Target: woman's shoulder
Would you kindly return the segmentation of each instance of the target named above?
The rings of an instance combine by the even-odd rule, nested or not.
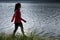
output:
[[[21,10],[18,9],[14,12],[19,12]]]

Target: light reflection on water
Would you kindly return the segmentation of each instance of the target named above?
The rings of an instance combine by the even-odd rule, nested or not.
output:
[[[28,22],[26,23],[23,22],[25,32],[30,32],[35,30],[37,35],[38,34],[39,34],[47,36],[52,36],[50,35],[55,36],[56,36],[60,35],[60,30],[59,32],[60,28],[60,8],[59,4],[48,4],[34,3],[21,3],[22,5],[21,11],[22,15],[22,19],[23,18]],[[11,19],[14,12],[14,7],[15,3],[0,3],[0,27],[1,31],[0,32],[4,32],[8,33],[9,31],[9,33],[13,32],[14,28],[14,24],[12,22],[11,24]],[[20,32],[20,29],[18,29],[18,32]],[[56,5],[57,5],[57,6],[56,7]]]

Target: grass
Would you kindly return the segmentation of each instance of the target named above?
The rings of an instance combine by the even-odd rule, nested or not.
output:
[[[24,36],[20,34],[18,35],[12,36],[11,34],[9,35],[4,34],[0,34],[0,40],[57,40],[53,38],[46,38],[41,36],[37,36],[32,33],[31,32],[28,36]]]

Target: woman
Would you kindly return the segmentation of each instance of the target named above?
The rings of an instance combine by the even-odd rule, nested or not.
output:
[[[24,34],[23,25],[21,21],[24,21],[26,24],[26,21],[25,20],[21,18],[21,10],[20,12],[21,4],[19,3],[18,2],[15,6],[13,18],[12,18],[11,22],[13,22],[14,19],[15,28],[13,32],[13,34],[14,36],[18,28],[19,25],[21,27],[21,31],[24,36]]]

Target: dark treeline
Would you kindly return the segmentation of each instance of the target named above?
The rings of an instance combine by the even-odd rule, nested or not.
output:
[[[38,2],[43,3],[60,3],[60,0],[0,0],[0,2],[19,2],[17,1],[21,2],[25,2],[36,3],[40,3]]]

